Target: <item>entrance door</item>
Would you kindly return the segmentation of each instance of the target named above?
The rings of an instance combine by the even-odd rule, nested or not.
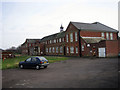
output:
[[[105,48],[98,48],[99,57],[105,57],[106,56],[105,53]]]

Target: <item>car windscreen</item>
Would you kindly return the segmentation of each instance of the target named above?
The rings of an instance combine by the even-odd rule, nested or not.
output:
[[[37,57],[41,60],[48,60],[46,58],[42,57]]]

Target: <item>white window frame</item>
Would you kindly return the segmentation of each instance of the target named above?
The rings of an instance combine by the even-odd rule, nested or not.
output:
[[[38,47],[38,51],[40,54],[41,49],[40,51],[40,47]]]
[[[73,33],[70,33],[70,42],[73,42]]]
[[[59,38],[59,42],[61,42],[61,38]]]
[[[103,31],[101,34],[101,38],[102,36],[104,39],[105,35]]]
[[[68,42],[68,33],[66,36],[66,42]]]
[[[64,38],[62,38],[62,42],[64,42]]]
[[[53,54],[55,52],[55,48],[53,46],[52,50]]]
[[[106,33],[106,39],[109,40],[109,33]]]
[[[78,47],[76,47],[76,53],[78,53]]]
[[[63,53],[63,48],[64,47],[60,46],[60,53]]]
[[[46,52],[48,53],[48,48],[46,48]]]
[[[51,39],[50,41],[50,45],[52,43]]]
[[[84,51],[84,45],[82,45],[82,51]]]
[[[70,53],[74,53],[74,47],[72,45],[70,48]]]
[[[58,53],[58,47],[56,47],[56,53]]]
[[[51,53],[51,46],[49,49],[49,53]]]
[[[78,41],[78,37],[76,36],[78,36],[76,31],[75,33],[75,41]]]
[[[113,40],[113,33],[110,33],[110,40]]]
[[[54,39],[54,43],[56,43],[56,39]]]

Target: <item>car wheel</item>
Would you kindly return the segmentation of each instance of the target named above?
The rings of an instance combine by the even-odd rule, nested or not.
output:
[[[20,65],[20,68],[23,69],[23,65]]]
[[[47,66],[44,66],[44,68],[47,68]]]
[[[38,66],[37,64],[36,69],[39,70],[40,68],[39,64]]]

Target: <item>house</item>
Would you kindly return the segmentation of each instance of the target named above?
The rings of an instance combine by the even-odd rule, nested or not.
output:
[[[39,55],[40,51],[40,47],[39,46],[41,39],[26,39],[26,41],[21,45],[22,49],[22,54],[25,55]]]
[[[66,55],[69,56],[96,56],[101,57],[112,56],[110,55],[114,56],[117,56],[118,54],[117,49],[118,51],[118,31],[107,26],[98,22],[92,23],[86,23],[74,22],[70,22],[67,28],[65,34],[66,32],[65,36],[66,40],[66,53],[67,51]],[[116,49],[112,49],[111,51],[111,47],[113,47]],[[101,43],[101,41],[106,41],[103,43]],[[112,45],[110,44],[111,42],[112,44]],[[104,46],[101,45],[104,44]]]
[[[13,58],[15,57],[14,53],[10,51],[4,50],[2,50],[2,59]]]
[[[43,39],[35,40],[30,40],[30,39],[25,41],[25,43],[23,43],[23,53],[30,55],[56,55],[73,56],[89,56],[104,57],[117,56],[118,54],[118,48],[119,50],[118,41],[118,31],[101,23],[97,22],[91,23],[71,22],[70,22],[66,30],[64,31],[63,32],[63,27],[61,24],[60,31],[61,32],[53,34],[42,38]],[[29,46],[31,42],[31,45],[33,42],[33,45]]]
[[[65,55],[65,31],[61,31],[61,32],[48,36],[47,36],[42,39],[41,38],[41,43],[43,43],[44,41],[45,45],[45,55]]]

